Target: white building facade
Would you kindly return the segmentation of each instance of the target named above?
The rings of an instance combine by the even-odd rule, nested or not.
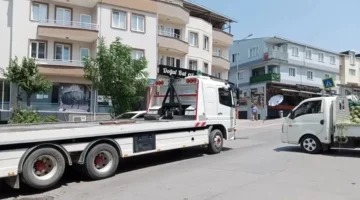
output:
[[[235,41],[232,47],[230,47],[231,61],[231,66],[229,78],[231,82],[237,83],[239,88],[242,92],[242,105],[240,108],[242,118],[249,118],[251,115],[251,105],[255,104],[259,109],[261,119],[274,117],[278,117],[280,109],[285,115],[302,100],[314,96],[318,96],[322,94],[323,85],[322,80],[326,78],[332,77],[336,83],[339,83],[339,54],[334,52],[277,37],[267,37],[265,38],[260,38]],[[266,105],[270,97],[277,94],[282,94],[284,97],[284,101],[281,105],[272,107]],[[339,93],[338,88],[333,88],[333,93]]]

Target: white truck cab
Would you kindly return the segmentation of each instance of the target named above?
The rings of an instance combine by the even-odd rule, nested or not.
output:
[[[308,152],[319,152],[322,147],[320,143],[329,144],[331,143],[330,135],[332,127],[332,111],[331,107],[332,103],[335,99],[335,97],[317,97],[304,100],[290,112],[288,116],[286,117],[282,127],[282,132],[281,139],[283,143],[296,144],[300,144],[303,149]]]
[[[334,97],[320,97],[307,99],[303,101],[291,111],[289,115],[286,117],[282,127],[281,139],[283,143],[296,144],[294,145],[300,144],[303,150],[309,153],[318,153],[324,150],[328,150],[330,148],[356,148],[360,147],[360,128],[359,124],[350,123],[349,99],[352,97],[339,96]]]

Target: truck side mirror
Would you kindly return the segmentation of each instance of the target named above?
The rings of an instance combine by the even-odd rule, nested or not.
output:
[[[294,119],[295,115],[293,110],[292,112],[291,110],[289,118],[292,119]]]
[[[239,101],[240,97],[240,91],[237,87],[236,90],[236,99],[238,99]]]

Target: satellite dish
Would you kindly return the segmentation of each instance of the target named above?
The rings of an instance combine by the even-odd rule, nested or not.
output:
[[[268,104],[270,106],[276,106],[282,103],[282,102],[284,98],[282,95],[277,95],[273,96],[269,99]]]

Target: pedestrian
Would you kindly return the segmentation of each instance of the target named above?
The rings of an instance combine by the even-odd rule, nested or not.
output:
[[[254,103],[251,107],[252,111],[252,121],[256,120],[257,122],[258,118],[258,109],[256,105]]]

